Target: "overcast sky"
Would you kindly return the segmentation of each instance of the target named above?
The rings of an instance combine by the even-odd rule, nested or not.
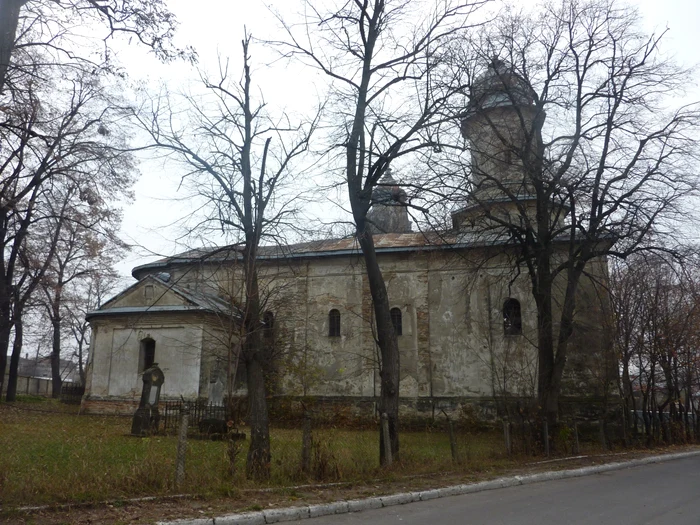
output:
[[[254,36],[261,38],[274,38],[277,22],[265,5],[273,4],[275,9],[286,12],[297,11],[300,4],[294,0],[282,0],[275,2],[256,0],[169,0],[168,4],[180,22],[177,37],[178,43],[191,45],[198,51],[201,68],[213,70],[216,66],[218,56],[228,57],[237,62],[240,56],[240,43],[244,24]],[[159,161],[144,161],[141,166],[142,174],[135,188],[136,200],[124,205],[123,237],[127,242],[144,246],[147,250],[138,247],[117,267],[122,274],[129,275],[132,267],[149,261],[162,255],[169,255],[184,250],[185,246],[176,244],[175,240],[181,231],[170,225],[187,213],[192,203],[176,199],[185,195],[176,193],[179,179],[174,168]],[[644,17],[647,31],[662,30],[667,26],[670,30],[665,47],[682,65],[691,66],[700,62],[700,0],[631,0],[629,4],[638,6]],[[254,77],[265,90],[266,99],[276,106],[283,106],[292,111],[303,111],[315,97],[314,89],[323,89],[313,79],[290,68],[268,68],[261,65],[271,56],[264,50],[256,47],[253,51],[253,62],[258,65]],[[142,79],[155,83],[162,78],[178,86],[183,85],[196,74],[184,64],[163,65],[147,55],[141,46],[121,46],[119,57],[133,79]],[[694,85],[695,99],[700,99],[700,91]],[[523,4],[535,4],[535,0],[522,0]]]

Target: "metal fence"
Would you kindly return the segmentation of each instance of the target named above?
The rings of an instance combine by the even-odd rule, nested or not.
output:
[[[214,420],[226,422],[228,418],[227,409],[224,404],[219,404],[209,403],[202,401],[186,402],[189,408],[189,427],[196,427],[199,431],[202,426],[202,422],[209,420]],[[183,406],[183,401],[165,401],[160,405],[161,431],[165,433],[177,433],[180,412]]]
[[[68,404],[80,404],[83,396],[85,392],[85,385],[78,383],[70,383],[64,382],[61,387],[60,398],[60,402]]]

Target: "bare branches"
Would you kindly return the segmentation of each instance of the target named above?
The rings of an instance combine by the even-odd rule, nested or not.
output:
[[[518,264],[527,268],[538,309],[540,405],[553,415],[570,339],[580,282],[589,278],[586,268],[608,255],[625,256],[644,249],[659,249],[658,236],[666,236],[667,248],[678,233],[679,215],[689,197],[697,196],[697,134],[700,129],[700,114],[698,104],[673,108],[672,97],[681,95],[690,74],[664,58],[659,49],[664,35],[646,35],[640,31],[637,13],[612,2],[589,0],[546,5],[541,17],[507,13],[483,35],[471,41],[466,50],[470,99],[461,127],[470,140],[470,180],[465,210],[456,216],[461,220],[471,218],[471,235],[515,247]],[[555,281],[562,283],[561,308],[555,315],[552,306]],[[480,67],[490,63],[489,72],[476,75]],[[558,326],[556,341],[552,330]]]
[[[177,48],[173,43],[174,33],[178,24],[174,16],[167,8],[163,0],[1,0],[0,5],[0,93],[4,90],[8,66],[16,67],[11,59],[15,50],[34,47],[64,58],[69,62],[80,63],[84,67],[91,65],[97,67],[110,66],[109,51],[105,43],[115,35],[122,34],[137,40],[155,53],[158,58],[165,61],[183,59],[193,62],[197,59],[193,48]],[[105,55],[102,61],[96,61],[73,44],[79,33],[74,28],[91,25],[97,27],[106,26],[106,32],[103,38],[105,45]]]

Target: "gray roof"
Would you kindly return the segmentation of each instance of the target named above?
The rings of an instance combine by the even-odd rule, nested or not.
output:
[[[167,281],[154,275],[147,275],[106,302],[99,308],[86,314],[86,320],[96,317],[119,315],[144,314],[183,312],[201,312],[228,315],[239,317],[239,313],[232,310],[231,305],[221,298],[212,295],[193,292],[176,284]],[[186,305],[161,305],[118,307],[110,307],[108,305],[148,280],[153,280],[177,294],[190,303]]]

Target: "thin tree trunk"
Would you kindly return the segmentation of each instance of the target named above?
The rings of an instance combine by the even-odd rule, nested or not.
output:
[[[81,385],[85,386],[86,381],[84,365],[83,360],[83,347],[85,340],[84,336],[84,332],[81,333],[81,338],[78,344],[78,358],[79,374]]]
[[[551,424],[555,423],[558,410],[558,396],[554,390],[552,382],[554,371],[553,317],[551,291],[551,284],[548,279],[548,271],[546,276],[542,275],[537,284],[537,288],[534,292],[537,307],[538,337],[538,404],[543,417]]]
[[[7,395],[6,396],[6,401],[13,402],[16,400],[16,395],[18,376],[18,368],[23,342],[23,326],[21,309],[19,309],[15,312],[14,325],[14,337],[13,348],[10,360]]]
[[[251,439],[247,457],[246,472],[248,478],[259,480],[269,479],[270,474],[270,458],[269,417],[266,398],[265,377],[266,368],[269,364],[262,343],[259,311],[260,307],[259,288],[256,264],[256,256],[257,242],[249,238],[244,256],[245,264],[244,268],[246,288],[246,297],[244,327],[244,355],[246,366],[251,435]]]
[[[247,383],[248,389],[251,439],[247,457],[246,471],[247,477],[251,479],[262,480],[269,478],[270,472],[270,458],[269,421],[264,380],[264,368],[257,355],[246,360]]]
[[[7,369],[7,355],[9,348],[10,335],[11,331],[10,301],[8,295],[3,293],[6,289],[4,285],[0,281],[0,397],[4,389],[5,376]]]
[[[60,397],[61,388],[62,382],[60,365],[61,345],[61,328],[60,319],[57,315],[52,322],[53,328],[53,335],[51,359],[52,387],[52,397],[56,398]]]
[[[374,309],[378,340],[381,356],[379,414],[386,413],[388,418],[392,458],[395,462],[399,457],[399,395],[400,365],[397,339],[390,316],[390,305],[384,280],[377,260],[375,248],[371,234],[358,234],[359,241],[363,252],[370,291],[372,298]],[[385,454],[383,434],[380,430],[380,464],[384,465],[387,459]]]

